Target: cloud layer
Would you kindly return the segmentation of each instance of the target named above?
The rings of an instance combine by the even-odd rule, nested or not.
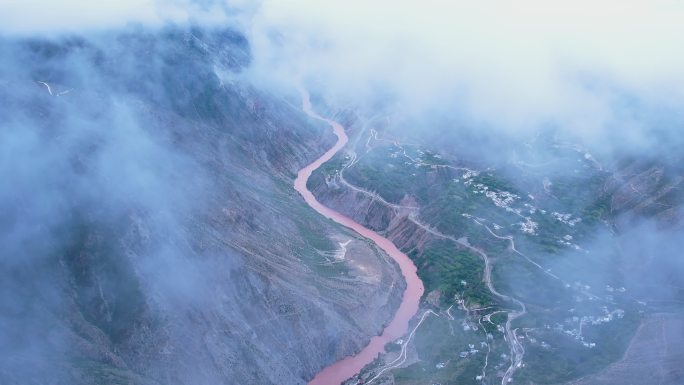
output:
[[[624,113],[626,103],[638,103],[644,110],[657,109],[668,111],[682,110],[684,97],[684,41],[684,3],[671,1],[547,2],[533,0],[480,2],[414,1],[324,1],[296,0],[287,2],[266,0],[252,22],[252,42],[255,46],[256,63],[262,66],[261,77],[274,75],[286,79],[301,77],[313,80],[335,95],[356,100],[382,92],[398,99],[402,107],[419,113],[428,109],[457,112],[470,121],[479,122],[495,128],[524,132],[549,124],[562,126],[581,136],[596,140],[607,139],[619,129],[636,141],[641,140],[643,119]]]
[[[52,1],[48,0],[8,0],[0,3],[0,33],[18,35],[80,33],[120,28],[132,23],[153,27],[158,27],[168,23],[195,23],[204,25],[231,24],[238,23],[236,18],[242,11],[250,9],[254,6],[243,0],[230,1],[196,0],[107,0],[92,2],[77,0]]]
[[[131,0],[90,3],[72,0],[57,3],[44,0],[8,1],[0,5],[0,34],[70,33],[117,28],[133,23],[156,27],[168,23],[222,24],[248,31],[255,58],[254,79],[268,85],[303,79],[319,85],[330,96],[359,104],[382,95],[395,101],[400,110],[419,116],[427,111],[457,115],[463,120],[514,133],[527,133],[545,125],[563,126],[569,132],[593,141],[613,140],[619,130],[621,139],[636,144],[647,139],[654,114],[676,114],[684,108],[684,22],[684,4],[675,0],[587,1],[546,2],[537,0],[472,2],[431,0],[424,1],[300,0],[203,0]]]

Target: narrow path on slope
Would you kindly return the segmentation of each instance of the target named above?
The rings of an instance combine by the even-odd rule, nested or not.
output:
[[[323,118],[314,111],[307,92],[302,91],[302,110],[312,118],[323,121],[330,125],[337,137],[336,143],[320,157],[299,171],[294,183],[294,187],[302,196],[308,205],[322,215],[356,232],[360,235],[372,241],[383,250],[398,264],[406,282],[407,286],[403,294],[402,301],[394,317],[379,336],[372,337],[368,345],[360,352],[355,355],[347,357],[325,368],[315,376],[309,385],[328,385],[339,384],[360,372],[363,367],[373,361],[384,349],[385,344],[399,338],[408,331],[409,322],[417,312],[419,307],[419,302],[424,290],[423,284],[417,274],[417,268],[406,254],[402,253],[391,241],[345,216],[321,204],[307,187],[307,182],[312,173],[331,158],[346,145],[348,139],[343,126],[339,123],[330,119]]]
[[[444,234],[422,223],[415,219],[415,215],[410,214],[409,219],[415,224],[431,234],[441,238],[450,240],[478,254],[483,260],[485,264],[484,275],[483,279],[488,289],[491,293],[505,302],[514,303],[521,309],[507,312],[508,316],[504,327],[505,333],[505,339],[509,343],[511,356],[511,364],[504,374],[502,380],[502,385],[506,385],[510,382],[515,371],[522,366],[522,361],[524,356],[525,350],[518,338],[516,332],[512,327],[512,322],[516,319],[526,314],[527,310],[525,304],[521,301],[513,297],[498,292],[492,283],[491,275],[492,271],[492,266],[488,255],[480,248],[470,245],[464,238],[458,239],[450,235]]]

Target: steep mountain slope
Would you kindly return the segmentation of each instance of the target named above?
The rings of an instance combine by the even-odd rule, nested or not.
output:
[[[312,377],[321,367],[359,349],[392,316],[404,285],[396,268],[384,254],[353,234],[322,219],[304,204],[291,187],[297,169],[313,158],[332,142],[332,136],[300,113],[296,94],[283,98],[255,88],[240,74],[250,67],[249,42],[231,30],[208,31],[170,27],[155,33],[133,28],[117,34],[37,40],[0,40],[0,116],[0,171],[4,180],[0,192],[0,307],[0,383],[11,384],[299,384]]]
[[[628,214],[644,217],[653,217],[664,226],[673,227],[682,227],[682,216],[681,211],[684,204],[684,194],[682,190],[682,182],[684,182],[684,171],[681,167],[681,157],[676,156],[669,159],[652,159],[636,158],[626,159],[621,162],[606,187],[606,192],[611,194],[611,209],[616,216]]]

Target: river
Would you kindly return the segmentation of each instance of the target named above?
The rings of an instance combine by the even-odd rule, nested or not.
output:
[[[330,125],[337,137],[336,143],[320,157],[299,171],[294,183],[294,187],[301,195],[309,206],[322,215],[354,231],[360,235],[373,241],[379,248],[383,250],[397,263],[406,282],[406,288],[403,294],[401,303],[393,318],[385,328],[381,335],[372,337],[368,345],[355,355],[344,358],[323,369],[310,381],[308,385],[330,385],[339,384],[359,373],[364,366],[370,363],[382,353],[386,344],[404,335],[408,330],[409,322],[417,312],[419,307],[419,302],[424,290],[423,284],[417,274],[417,268],[406,254],[402,253],[390,240],[365,227],[346,216],[321,204],[307,188],[307,182],[312,173],[331,158],[345,146],[348,140],[344,127],[338,122],[321,117],[313,110],[308,93],[302,91],[302,109],[309,116],[315,119],[323,121]]]

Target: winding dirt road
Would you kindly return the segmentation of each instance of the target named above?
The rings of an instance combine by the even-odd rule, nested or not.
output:
[[[512,327],[512,322],[516,319],[526,314],[526,305],[516,298],[503,294],[496,290],[492,282],[492,266],[489,256],[481,249],[471,245],[463,238],[459,239],[440,232],[417,220],[414,215],[409,214],[409,219],[418,226],[430,233],[441,238],[450,240],[474,252],[480,256],[485,264],[483,280],[491,293],[505,302],[516,304],[520,309],[507,312],[508,316],[504,328],[506,340],[510,346],[511,360],[511,364],[504,374],[501,384],[504,385],[508,384],[516,370],[521,367],[525,351],[524,347],[517,337],[516,332]]]
[[[348,138],[342,125],[335,121],[321,117],[313,110],[308,93],[302,90],[303,111],[312,118],[323,121],[330,125],[337,137],[336,143],[320,157],[310,164],[299,171],[294,183],[294,187],[302,196],[308,205],[322,215],[344,226],[353,230],[362,236],[373,241],[377,246],[383,250],[398,264],[406,282],[407,286],[403,294],[402,301],[394,317],[379,336],[372,337],[368,345],[360,352],[353,356],[347,357],[325,368],[315,376],[309,385],[328,385],[339,384],[359,373],[364,366],[372,362],[380,353],[384,352],[384,346],[405,334],[408,330],[409,322],[417,312],[419,307],[419,302],[424,290],[423,284],[417,274],[417,268],[406,254],[402,253],[392,242],[349,218],[321,204],[307,188],[307,181],[313,172],[330,159],[346,145]]]

